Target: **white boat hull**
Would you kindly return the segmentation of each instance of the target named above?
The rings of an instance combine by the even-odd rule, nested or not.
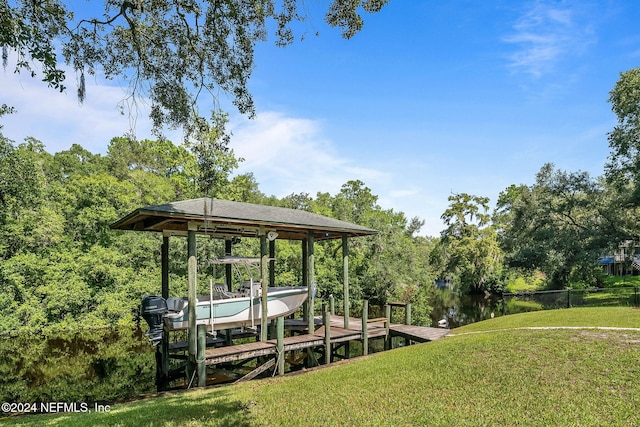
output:
[[[215,299],[211,302],[210,297],[198,297],[196,309],[196,324],[209,326],[211,330],[218,330],[247,327],[254,327],[260,324],[263,315],[262,310],[261,297],[246,297]],[[308,295],[308,287],[275,287],[268,290],[267,316],[269,320],[292,314],[304,303]],[[165,327],[170,330],[187,329],[189,324],[188,313],[188,302],[184,299],[167,300],[169,311],[164,317]]]

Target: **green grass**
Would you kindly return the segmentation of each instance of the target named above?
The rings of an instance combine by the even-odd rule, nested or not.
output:
[[[543,278],[539,275],[532,275],[527,277],[523,276],[518,276],[518,277],[506,284],[505,291],[508,292],[533,292],[539,290],[543,286],[544,282]]]
[[[603,275],[602,279],[604,283],[603,287],[640,287],[640,276],[611,276]]]
[[[640,344],[640,330],[578,329],[533,330],[520,328],[536,326],[567,326],[640,328],[640,310],[628,308],[577,308],[505,316],[456,329],[453,333],[488,332],[453,336],[432,343],[410,346],[299,375],[251,382],[241,385],[187,392],[125,404],[114,405],[109,413],[65,414],[54,416],[28,416],[8,420],[8,425],[81,426],[89,425],[120,426],[345,426],[360,425],[373,426],[422,425],[438,426],[589,425],[640,425]]]
[[[586,327],[619,327],[640,328],[640,310],[624,307],[582,307],[578,308],[538,311],[498,317],[488,320],[463,326],[452,331],[456,333],[530,327],[558,327],[562,326],[575,327],[581,326]]]

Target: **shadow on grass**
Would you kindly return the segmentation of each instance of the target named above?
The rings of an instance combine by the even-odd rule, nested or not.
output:
[[[110,406],[107,412],[96,412],[92,406],[89,413],[73,413],[41,415],[30,415],[2,419],[2,424],[11,425],[74,426],[180,426],[184,425],[213,426],[250,426],[256,423],[251,421],[250,408],[254,403],[249,400],[245,402],[238,400],[236,396],[224,389],[220,389],[214,392],[199,390],[161,397],[146,399],[131,404]]]

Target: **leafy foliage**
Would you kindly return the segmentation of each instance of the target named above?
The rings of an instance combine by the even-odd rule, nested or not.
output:
[[[502,243],[508,254],[509,266],[531,270],[537,269],[545,273],[552,288],[560,289],[572,285],[592,286],[597,284],[600,276],[596,261],[601,254],[616,243],[614,234],[609,233],[613,228],[604,212],[602,187],[585,172],[569,173],[557,170],[550,163],[542,167],[533,186],[519,188],[517,197],[510,197],[510,212],[513,217],[504,234]]]
[[[92,154],[78,145],[53,155],[46,152],[40,142],[29,138],[17,147],[10,141],[0,137],[2,156],[0,176],[6,183],[2,188],[3,215],[0,219],[0,257],[3,261],[0,270],[0,313],[0,330],[92,327],[122,324],[130,325],[142,295],[155,292],[159,278],[160,237],[139,233],[120,233],[110,230],[110,224],[138,207],[190,197],[198,191],[198,180],[203,173],[194,154],[183,146],[176,146],[168,141],[137,141],[127,138],[113,138],[107,156]],[[229,181],[227,177],[235,163],[218,173],[220,184],[223,188]]]
[[[14,72],[28,72],[33,78],[38,75],[36,63],[41,65],[42,79],[48,86],[63,92],[66,78],[59,56],[76,72],[79,83],[77,91],[79,100],[83,101],[86,95],[85,74],[94,75],[98,69],[108,79],[123,79],[129,85],[127,98],[122,101],[121,108],[134,108],[141,97],[149,98],[151,105],[150,115],[155,128],[183,126],[188,135],[206,132],[209,125],[198,111],[197,102],[202,94],[208,94],[216,105],[219,90],[229,93],[239,112],[254,116],[254,103],[247,86],[254,64],[255,44],[266,40],[274,23],[276,44],[283,46],[294,42],[294,23],[307,18],[307,9],[303,0],[225,0],[221,1],[191,0],[184,1],[166,0],[105,0],[102,13],[72,2],[57,0],[46,1],[4,0],[0,3],[0,41],[4,69],[8,64],[9,50],[18,54]],[[341,28],[344,38],[350,38],[362,29],[361,11],[377,13],[388,0],[332,0],[325,20],[332,26]],[[210,124],[219,124],[214,116]]]
[[[623,230],[627,238],[640,236],[640,226],[637,219],[640,212],[640,68],[635,68],[621,74],[620,78],[611,92],[609,100],[619,122],[608,136],[609,144],[611,151],[605,172],[607,181],[611,186],[610,197],[617,210],[608,213],[612,216],[616,216],[616,224]]]
[[[3,177],[8,184],[3,190],[5,207],[0,228],[0,256],[3,260],[0,270],[0,331],[19,329],[72,329],[101,326],[131,325],[142,295],[159,292],[160,270],[160,237],[149,233],[117,232],[109,228],[113,222],[139,207],[206,195],[235,200],[305,209],[381,230],[375,237],[351,239],[349,261],[351,297],[356,309],[362,297],[382,304],[391,299],[414,303],[414,323],[429,323],[428,293],[435,276],[428,261],[433,241],[415,235],[422,223],[416,218],[409,222],[402,214],[377,206],[377,197],[360,181],[348,181],[337,195],[321,193],[315,199],[306,194],[292,195],[281,200],[263,195],[252,174],[229,177],[240,161],[226,146],[223,135],[212,131],[201,140],[178,146],[167,140],[137,140],[126,137],[112,138],[105,156],[90,153],[78,145],[52,155],[46,152],[41,142],[31,139],[16,147],[3,138]],[[341,241],[316,242],[315,279],[321,296],[335,295],[338,300],[342,298],[343,265]],[[302,283],[302,247],[299,242],[276,241],[276,282],[282,285],[296,285]],[[185,239],[171,239],[170,252],[171,293],[176,296],[186,294]],[[212,272],[204,260],[224,251],[223,242],[199,237],[198,244],[202,292],[209,292],[205,287]],[[233,254],[255,256],[259,250],[257,239],[245,239],[234,246]]]
[[[450,206],[443,214],[442,219],[447,227],[442,233],[441,245],[442,249],[439,254],[445,266],[445,271],[454,274],[464,291],[481,292],[496,286],[501,270],[503,254],[498,245],[496,230],[489,224],[490,220],[488,203],[490,199],[462,193],[449,196]]]

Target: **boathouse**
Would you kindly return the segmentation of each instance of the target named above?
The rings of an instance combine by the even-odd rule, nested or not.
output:
[[[365,347],[370,327],[378,327],[376,334],[389,334],[390,318],[381,327],[366,319],[366,310],[361,324],[351,325],[349,311],[349,238],[377,234],[376,230],[301,210],[206,198],[195,199],[139,208],[111,225],[112,229],[162,233],[161,256],[161,297],[169,298],[169,240],[174,237],[187,237],[188,307],[190,311],[187,337],[187,377],[197,378],[194,384],[206,386],[206,365],[273,354],[282,356],[286,350],[315,346],[330,348],[333,342],[347,342],[354,339],[363,340]],[[228,348],[223,350],[207,349],[206,325],[196,325],[195,315],[197,275],[196,235],[205,235],[224,240],[225,254],[231,256],[233,239],[249,237],[259,239],[262,295],[267,295],[268,286],[274,286],[274,262],[277,239],[299,241],[302,248],[302,285],[309,287],[302,320],[288,319],[289,325],[296,325],[306,338],[296,337],[289,341],[282,341],[284,319],[278,318],[278,340],[269,339],[267,315],[261,317],[256,343],[235,349],[229,332],[225,343]],[[322,325],[316,331],[317,321],[314,311],[314,242],[337,238],[342,241],[343,272],[343,317],[325,315]],[[169,365],[170,351],[168,332],[164,330],[164,338],[156,349],[158,390],[164,389],[169,382]],[[276,364],[274,359],[246,377],[252,377]],[[420,340],[419,333],[398,330],[397,334]],[[284,373],[284,357],[278,357],[278,373]],[[424,341],[444,336],[443,332],[430,333]],[[267,313],[266,298],[262,298],[262,313]],[[231,277],[230,266],[226,266],[227,281]],[[331,359],[325,349],[327,363]],[[410,320],[410,307],[406,317]],[[333,327],[334,337],[329,331]]]

